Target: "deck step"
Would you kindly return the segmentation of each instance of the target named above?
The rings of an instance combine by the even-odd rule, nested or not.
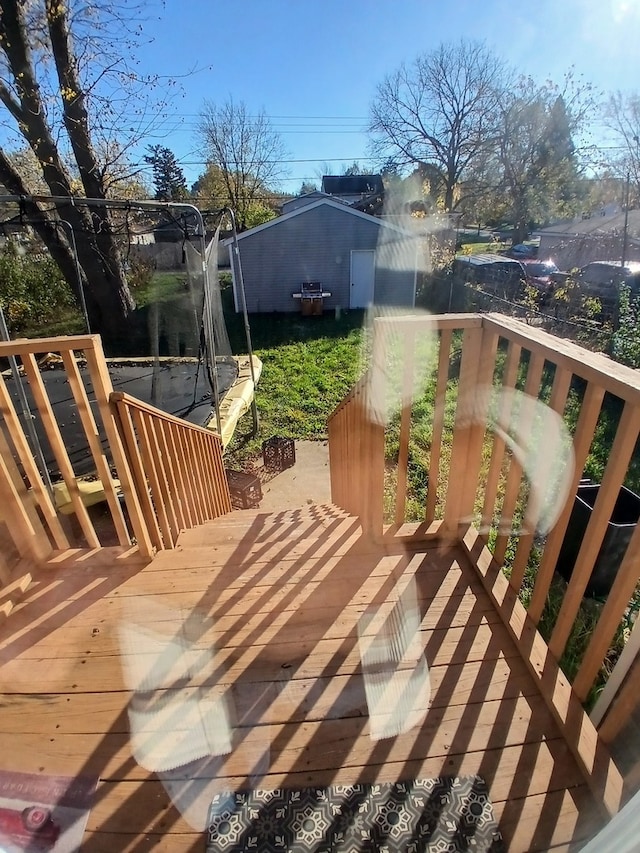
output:
[[[315,518],[320,517],[349,517],[349,513],[334,504],[310,504],[299,508],[270,511],[263,510],[256,508],[246,510],[242,509],[235,510],[209,523],[213,524],[222,522],[243,523],[256,518],[264,518],[268,515],[275,524],[307,517]]]
[[[17,564],[8,578],[6,582],[0,589],[0,624],[7,618],[18,603],[20,602],[32,583],[32,579],[33,564],[27,559],[22,559]]]
[[[289,510],[277,512],[262,512],[258,510],[236,511],[187,531],[181,532],[177,544],[179,548],[203,547],[243,541],[249,538],[255,542],[272,543],[293,537],[311,539],[324,538],[328,535],[336,532],[341,525],[353,526],[357,520],[339,508],[328,505],[318,505],[296,510]]]

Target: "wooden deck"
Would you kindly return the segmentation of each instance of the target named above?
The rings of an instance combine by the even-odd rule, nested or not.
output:
[[[40,574],[0,629],[0,767],[28,772],[63,775],[97,774],[100,781],[84,838],[87,851],[202,851],[204,818],[211,795],[220,789],[402,780],[422,776],[480,774],[487,781],[500,827],[512,851],[576,849],[605,820],[539,692],[462,548],[423,544],[418,552],[393,539],[378,547],[362,539],[357,521],[337,510],[320,507],[269,515],[259,512],[236,513],[180,535],[178,550],[161,552],[147,566],[121,558],[101,567],[79,565],[54,568]],[[128,679],[136,666],[134,649],[123,644],[121,627],[146,621],[169,639],[173,620],[157,608],[189,616],[186,632],[197,654],[186,681],[173,696],[225,697],[233,726],[233,749],[229,755],[196,762],[188,768],[155,773],[140,766],[131,752]],[[422,724],[396,737],[373,741],[370,735],[356,625],[367,607],[395,601],[395,591],[414,576],[422,620],[420,634],[431,676],[432,702]]]

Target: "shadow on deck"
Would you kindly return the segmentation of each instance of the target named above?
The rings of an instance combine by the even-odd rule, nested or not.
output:
[[[329,506],[280,513],[238,512],[181,534],[177,550],[160,552],[147,566],[131,560],[100,566],[52,567],[40,573],[0,632],[1,751],[3,768],[58,775],[96,774],[100,779],[84,842],[91,851],[202,851],[207,808],[214,793],[228,789],[290,787],[478,774],[486,780],[499,824],[510,850],[576,849],[570,845],[593,834],[605,819],[544,700],[463,548],[434,542],[410,545],[392,537],[378,545],[362,537],[358,521]],[[432,699],[417,725],[392,737],[373,740],[358,629],[364,614],[390,612],[413,582],[420,624],[416,636],[429,668]],[[224,741],[227,721],[231,752],[214,757],[198,757],[194,739],[187,746],[179,733],[189,728],[189,709],[203,703],[212,709],[217,725],[202,737]],[[131,739],[132,678],[151,709],[165,708],[164,726],[148,726],[141,737]],[[159,636],[167,647],[176,642],[187,657],[154,654]]]

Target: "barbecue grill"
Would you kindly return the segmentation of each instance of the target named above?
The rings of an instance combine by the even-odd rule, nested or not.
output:
[[[313,281],[306,281],[301,283],[300,291],[293,294],[293,298],[300,299],[301,305],[301,311],[303,315],[322,315],[324,299],[332,296],[331,292],[324,291],[321,282]]]

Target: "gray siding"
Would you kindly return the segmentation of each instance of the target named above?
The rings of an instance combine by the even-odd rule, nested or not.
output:
[[[318,281],[333,295],[325,300],[325,309],[349,306],[351,250],[376,249],[375,301],[382,304],[413,305],[415,251],[405,249],[407,241],[394,239],[400,235],[383,228],[374,220],[368,221],[330,206],[320,206],[253,234],[249,234],[238,242],[245,284],[248,311],[253,313],[279,311],[288,312],[300,310],[299,300],[294,299],[292,293],[299,292],[302,281]],[[394,242],[384,243],[392,234]],[[406,268],[406,258],[410,256],[410,266]]]
[[[375,298],[376,305],[383,305],[405,307],[413,307],[415,294],[416,241],[402,238],[385,229],[380,229],[380,238],[376,251]]]

